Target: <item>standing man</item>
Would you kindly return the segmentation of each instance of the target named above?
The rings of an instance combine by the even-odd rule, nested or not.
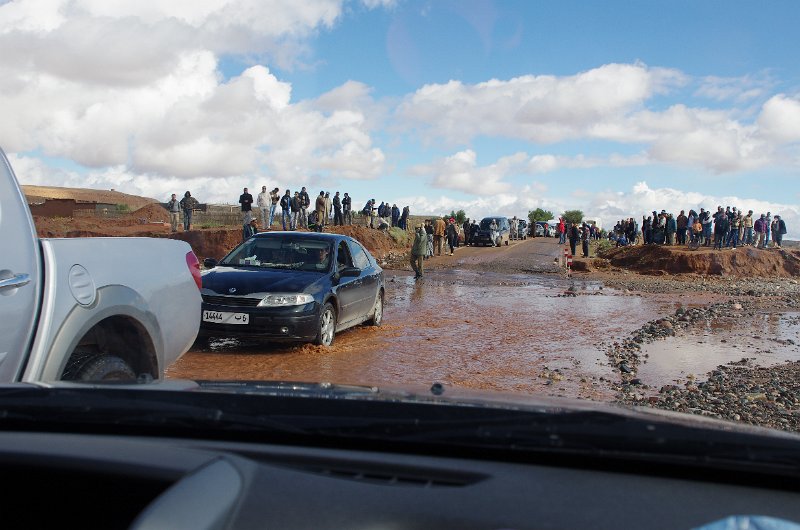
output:
[[[423,275],[423,266],[424,258],[427,252],[428,243],[427,242],[427,234],[422,225],[418,225],[415,230],[415,237],[412,246],[410,264],[415,273],[415,279],[420,279]]]
[[[325,217],[323,226],[328,224],[331,218],[332,206],[332,202],[330,198],[329,192],[325,192],[324,198],[325,200]]]
[[[170,219],[171,231],[173,233],[177,232],[177,229],[181,207],[179,202],[176,197],[176,194],[171,194],[171,200],[167,204],[167,209],[170,215]]]
[[[565,221],[563,217],[559,217],[558,227],[559,237],[559,244],[565,244],[567,235],[566,225]],[[535,237],[535,226],[532,233]],[[574,249],[573,254],[574,256]]]
[[[400,210],[397,206],[396,204],[393,204],[391,208],[391,226],[393,227],[397,227],[399,223],[400,215]]]
[[[765,219],[764,225],[765,231],[764,244],[763,248],[769,248],[770,237],[772,218],[771,212],[767,212]]]
[[[753,230],[754,224],[753,215],[753,211],[749,210],[747,215],[742,219],[742,227],[744,232],[743,237],[743,245],[753,245]]]
[[[576,252],[577,243],[580,238],[580,231],[578,226],[576,223],[572,223],[569,229],[569,238],[571,253],[572,256],[575,256]]]
[[[269,194],[267,190],[266,186],[262,186],[262,191],[258,194],[257,199],[257,206],[260,211],[261,222],[264,226],[268,226],[267,222],[268,220],[268,209],[270,202]]]
[[[184,197],[181,199],[180,204],[184,214],[184,231],[188,231],[192,229],[192,220],[193,210],[198,204],[196,199],[192,197],[189,191],[186,191]]]
[[[589,243],[591,232],[589,226],[585,223],[583,223],[582,230],[582,250],[584,258],[589,258]]]
[[[365,226],[373,228],[374,206],[375,200],[370,198],[365,205],[362,211],[365,217]]]
[[[787,230],[785,222],[779,215],[775,215],[775,222],[776,226],[773,230],[773,234],[775,245],[778,249],[781,249],[782,241],[783,236],[787,233]]]
[[[339,225],[343,225],[342,208],[342,202],[339,195],[340,191],[336,191],[333,200],[334,215],[333,222],[335,226]]]
[[[346,191],[342,200],[343,216],[344,223],[351,225],[352,223],[352,199]]]
[[[270,206],[268,223],[265,229],[271,229],[273,222],[275,214],[276,208],[280,201],[279,188],[275,187],[270,194]]]
[[[683,210],[681,210],[677,218],[677,243],[680,245],[686,245],[686,232],[688,224],[688,219]]]
[[[286,189],[284,194],[280,200],[280,204],[282,212],[282,226],[284,231],[288,230],[287,225],[287,220],[291,227],[291,210],[292,198],[290,194],[290,190]]]
[[[299,192],[295,191],[290,204],[291,215],[290,230],[297,230],[301,214],[302,206],[302,200],[300,197]]]
[[[676,219],[674,218],[672,213],[668,213],[666,219],[666,224],[667,244],[671,246],[675,245],[675,236],[678,230],[677,225]]]
[[[436,255],[441,256],[442,250],[443,239],[445,235],[446,225],[444,221],[441,217],[437,217],[437,218],[434,224],[434,248]]]
[[[316,216],[318,231],[322,232],[326,223],[327,219],[326,214],[326,206],[325,195],[324,191],[320,191],[319,195],[316,200],[315,205]]]
[[[248,188],[245,187],[242,194],[240,195],[239,202],[241,206],[241,210],[243,218],[243,223],[249,223],[252,216],[251,207],[253,203],[253,199],[252,195],[248,192]]]
[[[400,227],[404,230],[408,229],[407,228],[407,224],[410,211],[409,206],[407,205],[403,208],[399,223]]]
[[[308,208],[310,204],[310,198],[306,190],[306,187],[302,187],[299,195],[301,200],[300,221],[301,219],[300,226],[307,229],[308,227]]]

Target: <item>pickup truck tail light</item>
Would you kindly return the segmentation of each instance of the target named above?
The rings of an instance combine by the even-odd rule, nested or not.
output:
[[[200,270],[200,265],[198,259],[194,253],[191,251],[186,254],[185,259],[194,280],[199,290],[202,288],[202,282]]]

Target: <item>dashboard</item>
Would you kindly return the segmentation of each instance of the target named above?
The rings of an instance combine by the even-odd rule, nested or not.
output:
[[[771,486],[760,480],[749,486],[746,476],[736,483],[714,480],[713,474],[652,473],[646,466],[614,465],[601,469],[560,462],[530,463],[359,450],[198,439],[28,432],[0,432],[0,464],[5,484],[1,505],[4,529],[71,525],[82,528],[182,529],[419,528],[501,529],[630,528],[696,528],[733,515],[756,514],[800,522],[800,495],[795,484],[778,481]]]

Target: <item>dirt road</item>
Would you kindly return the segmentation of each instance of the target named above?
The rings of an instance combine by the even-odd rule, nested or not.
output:
[[[425,278],[416,282],[407,271],[386,271],[386,310],[384,324],[380,328],[360,327],[340,333],[330,349],[311,345],[280,346],[237,340],[219,341],[189,351],[167,371],[168,377],[196,379],[250,379],[315,381],[374,385],[397,384],[429,385],[434,382],[471,388],[611,400],[614,393],[609,382],[615,379],[615,367],[608,364],[603,346],[625,336],[647,321],[672,312],[682,304],[674,295],[642,295],[605,288],[598,282],[569,279],[557,273],[553,262],[563,251],[555,239],[539,238],[516,242],[499,248],[470,247],[457,249],[454,256],[433,257],[425,262]],[[708,296],[697,303],[705,303],[714,296]]]

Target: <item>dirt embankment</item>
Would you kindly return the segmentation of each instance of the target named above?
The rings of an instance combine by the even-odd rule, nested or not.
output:
[[[640,245],[638,246],[614,248],[603,253],[600,257],[613,267],[628,269],[644,274],[658,275],[669,274],[693,274],[727,276],[762,277],[793,277],[800,276],[800,250],[758,249],[752,247],[742,247],[735,249],[716,250],[703,248],[693,251],[683,247],[671,247],[656,245]]]
[[[325,232],[344,234],[352,237],[362,243],[373,256],[381,263],[391,264],[407,255],[409,243],[399,230],[391,233],[359,226],[332,226],[327,228]],[[201,261],[205,258],[211,258],[220,259],[242,241],[242,230],[237,228],[221,228],[213,229],[194,230],[187,232],[178,232],[167,236],[188,242]]]
[[[242,241],[242,229],[237,227],[201,229],[185,232],[179,227],[179,232],[172,234],[170,230],[168,212],[159,204],[149,204],[129,214],[113,218],[106,218],[94,216],[67,218],[42,217],[36,216],[34,220],[39,237],[168,237],[188,242],[201,261],[205,258],[221,258]],[[333,232],[348,235],[360,241],[376,258],[381,263],[390,267],[407,262],[406,256],[410,245],[410,234],[398,229],[383,231],[354,225],[326,227],[326,232]]]

